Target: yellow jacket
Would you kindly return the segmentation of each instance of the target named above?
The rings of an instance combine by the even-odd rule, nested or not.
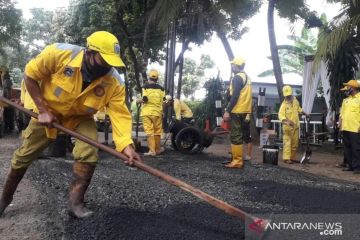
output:
[[[299,121],[299,117],[298,115],[303,112],[302,108],[301,108],[299,103],[295,96],[293,96],[293,101],[291,102],[289,102],[285,100],[282,103],[279,110],[278,117],[281,122],[286,119],[289,120],[293,121],[297,129],[300,125]],[[290,127],[287,125],[283,126],[286,127]]]
[[[182,101],[179,101],[181,100],[175,98],[174,101],[174,109],[175,115],[177,120],[181,120],[181,118],[192,118],[193,116],[193,114],[190,108]]]
[[[237,74],[236,75],[241,77],[244,85],[240,92],[240,95],[237,101],[237,102],[231,111],[233,113],[251,113],[252,111],[252,94],[251,79],[247,76],[245,72],[241,72]],[[230,96],[234,95],[233,94],[233,78],[230,83],[229,92],[230,90]]]
[[[20,100],[21,102],[24,106],[24,108],[32,110],[36,108],[36,106],[27,90],[25,85],[25,81],[23,80],[22,79],[21,86],[21,91]]]
[[[354,132],[357,133],[360,129],[360,93],[358,93],[354,96],[349,96],[343,100],[340,114],[341,122],[341,130],[344,131]]]
[[[156,84],[145,84],[142,90],[143,94],[143,99],[146,99],[143,104],[141,112],[141,116],[159,116],[161,117],[163,113],[163,101],[165,96],[165,92],[163,88],[160,85]]]
[[[82,92],[83,77],[80,71],[84,54],[84,49],[74,45],[61,43],[57,43],[48,46],[35,58],[30,61],[26,66],[25,71],[26,76],[38,81],[44,98],[47,101],[49,110],[55,114],[63,125],[68,128],[73,129],[84,119],[92,118],[95,113],[105,106],[109,115],[112,124],[113,138],[116,146],[116,150],[121,151],[128,145],[133,143],[131,138],[132,128],[131,116],[125,102],[125,89],[122,78],[113,67],[108,74],[95,80]]]

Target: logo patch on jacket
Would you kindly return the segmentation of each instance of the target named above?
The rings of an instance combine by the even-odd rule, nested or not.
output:
[[[69,77],[73,76],[74,72],[74,70],[73,69],[69,67],[65,67],[64,71],[64,75]]]
[[[94,92],[96,96],[101,97],[105,94],[105,89],[101,86],[97,86],[94,88]]]

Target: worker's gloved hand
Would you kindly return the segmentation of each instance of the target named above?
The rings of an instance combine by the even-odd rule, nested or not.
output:
[[[40,113],[39,112],[38,119],[38,123],[45,126],[49,128],[53,128],[52,123],[57,121],[57,120],[56,116],[49,111],[44,111]]]
[[[226,111],[223,115],[223,120],[226,121],[230,121],[230,114],[227,112]]]
[[[249,112],[247,115],[246,113],[245,122],[250,122],[250,118],[251,120]]]
[[[143,162],[140,156],[136,153],[134,147],[133,149],[132,145],[128,145],[122,152],[124,154],[128,157],[127,161],[125,161],[123,162],[127,165],[133,166],[135,161]]]

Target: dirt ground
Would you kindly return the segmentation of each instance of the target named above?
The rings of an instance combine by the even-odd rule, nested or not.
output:
[[[68,216],[68,190],[72,177],[72,158],[70,154],[63,158],[41,158],[31,166],[19,186],[12,203],[0,219],[0,239],[12,240],[25,239],[59,239],[64,240],[115,239],[244,239],[247,226],[242,220],[232,217],[185,192],[142,171],[127,167],[106,153],[100,151],[100,159],[86,197],[86,205],[96,213],[90,218],[85,220],[74,219]],[[281,214],[328,214],[347,215],[360,213],[360,186],[357,179],[350,173],[343,173],[333,166],[341,160],[341,154],[326,153],[321,150],[316,150],[309,165],[283,165],[280,161],[279,166],[263,165],[260,148],[254,147],[255,161],[246,163],[245,169],[226,169],[221,165],[228,157],[229,144],[225,139],[217,139],[213,145],[201,154],[189,156],[181,154],[168,148],[164,154],[156,158],[144,157],[145,163],[182,180],[252,215]],[[9,167],[12,153],[21,141],[16,135],[0,139],[0,192]],[[333,237],[330,239],[358,239],[360,231],[356,226],[347,231],[339,238]],[[317,235],[313,238],[302,235],[293,235],[290,239],[327,239]]]
[[[295,170],[311,173],[315,175],[322,176],[358,183],[360,183],[360,175],[353,174],[352,172],[342,171],[341,168],[336,167],[337,164],[342,163],[343,159],[343,149],[338,149],[336,150],[333,143],[328,143],[321,147],[312,147],[312,153],[309,164],[285,164],[282,160],[282,150],[280,149],[279,153],[278,164],[279,166]],[[230,152],[230,148],[225,145],[230,143],[226,137],[222,137],[215,140],[216,144],[211,145],[205,152],[212,153],[220,157],[230,157],[229,150]],[[253,148],[253,163],[263,163],[263,154],[262,150],[256,142]],[[297,154],[297,160],[301,159],[306,149],[303,146],[299,146]]]

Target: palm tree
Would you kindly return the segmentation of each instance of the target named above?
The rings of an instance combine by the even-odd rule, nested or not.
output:
[[[283,96],[282,89],[284,84],[283,82],[282,73],[278,52],[274,27],[274,19],[275,1],[277,0],[269,0],[268,9],[267,19],[268,23],[268,29],[270,48],[273,66],[273,70],[275,77],[276,80],[278,93],[281,101],[283,100]]]
[[[318,63],[322,60],[327,62],[330,86],[331,86],[330,101],[333,110],[338,111],[341,104],[342,98],[341,94],[337,94],[339,89],[342,87],[342,83],[347,81],[356,77],[358,69],[359,62],[358,58],[360,54],[360,37],[359,33],[360,19],[360,0],[353,0],[349,1],[339,0],[327,0],[332,3],[337,2],[342,3],[342,9],[340,12],[324,29],[321,33],[319,41],[318,49],[315,56],[315,63]]]
[[[305,56],[312,55],[316,54],[317,44],[317,38],[312,35],[311,31],[304,26],[301,32],[301,36],[297,36],[293,35],[288,36],[288,39],[293,41],[295,43],[292,45],[278,45],[279,54],[279,58],[283,74],[292,73],[298,74],[298,75],[302,76],[304,67],[303,64]],[[274,69],[268,69],[259,74],[258,73],[258,77],[263,77],[274,76]],[[267,57],[270,59],[271,61],[271,57]]]
[[[270,46],[272,60],[273,62],[274,73],[277,85],[278,93],[281,100],[283,99],[282,89],[283,85],[282,71],[280,64],[278,51],[278,47],[276,43],[276,37],[274,29],[274,9],[278,10],[279,16],[287,19],[292,23],[300,19],[305,20],[306,25],[309,27],[318,27],[323,24],[317,16],[316,12],[311,12],[307,7],[304,0],[268,0],[268,30]]]

